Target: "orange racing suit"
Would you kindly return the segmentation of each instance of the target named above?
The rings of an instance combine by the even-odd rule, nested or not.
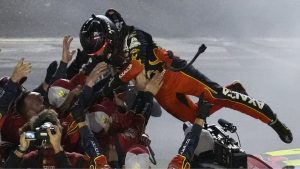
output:
[[[173,71],[168,68],[170,66],[177,67],[181,67],[187,64],[185,61],[173,55],[172,52],[168,51],[157,46],[153,41],[151,35],[143,31],[130,27],[129,32],[126,36],[124,42],[123,57],[128,59],[128,63],[124,67],[120,73],[113,77],[113,79],[103,89],[103,95],[110,95],[108,93],[122,84],[125,84],[136,77],[139,73],[145,69],[147,79],[150,78],[156,73],[166,70],[163,80],[164,82],[162,86],[155,97],[159,104],[169,113],[181,121],[188,121],[193,122],[196,117],[197,106],[187,95],[198,96],[203,92],[205,93],[204,99],[213,104],[214,105],[209,114],[211,114],[223,107],[227,107],[241,112],[260,120],[265,123],[269,123],[276,119],[276,116],[267,104],[263,102],[243,94],[228,89],[212,81],[199,71],[192,66],[187,67],[181,71]]]

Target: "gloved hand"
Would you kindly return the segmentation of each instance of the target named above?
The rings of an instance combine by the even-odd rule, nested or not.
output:
[[[77,49],[77,53],[76,57],[68,67],[66,72],[67,74],[67,78],[70,79],[71,79],[79,72],[83,65],[87,63],[90,57],[83,51],[82,51],[79,49]]]
[[[87,53],[83,51],[78,48],[77,50],[77,54],[75,60],[76,64],[81,65],[85,63],[89,60],[89,56],[86,54]]]
[[[199,97],[198,106],[197,118],[201,118],[201,119],[205,120],[208,115],[209,111],[212,106],[213,105],[208,102],[204,100],[204,92],[202,92]]]
[[[52,82],[52,78],[57,69],[58,63],[57,65],[57,61],[52,61],[54,62],[50,63],[47,69],[47,71],[44,82],[47,84],[50,84]]]

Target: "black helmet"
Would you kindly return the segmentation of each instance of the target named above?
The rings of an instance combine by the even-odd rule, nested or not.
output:
[[[105,16],[101,15],[94,15],[93,13],[92,18],[90,18],[86,21],[85,22],[81,28],[79,38],[80,36],[80,42],[82,46],[84,51],[90,56],[94,56],[96,57],[100,55],[106,55],[113,52],[114,48],[116,48],[116,44],[118,41],[118,32],[116,27],[114,23],[109,19]]]

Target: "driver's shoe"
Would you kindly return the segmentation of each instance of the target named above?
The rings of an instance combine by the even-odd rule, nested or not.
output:
[[[269,124],[276,132],[279,136],[282,141],[286,143],[291,143],[293,141],[293,137],[292,133],[288,127],[277,118],[274,121]]]

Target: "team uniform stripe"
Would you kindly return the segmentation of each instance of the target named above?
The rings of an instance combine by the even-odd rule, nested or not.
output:
[[[205,84],[199,80],[187,74],[182,71],[180,71],[181,73],[195,80],[205,86],[206,86],[206,88],[210,89],[208,90],[214,93],[215,94],[217,94],[217,92]]]
[[[230,102],[239,104],[241,106],[245,106],[252,110],[254,111],[252,112],[256,112],[260,115],[261,115],[262,120],[263,119],[266,119],[266,121],[272,121],[272,119],[271,119],[261,112],[245,104],[238,101],[235,101],[227,99],[217,98],[212,95],[212,93],[217,94],[217,92],[205,84],[199,80],[181,71],[181,73],[182,73],[187,76],[191,78],[204,85],[208,90],[212,98],[216,99],[225,100],[223,101],[228,101]]]

